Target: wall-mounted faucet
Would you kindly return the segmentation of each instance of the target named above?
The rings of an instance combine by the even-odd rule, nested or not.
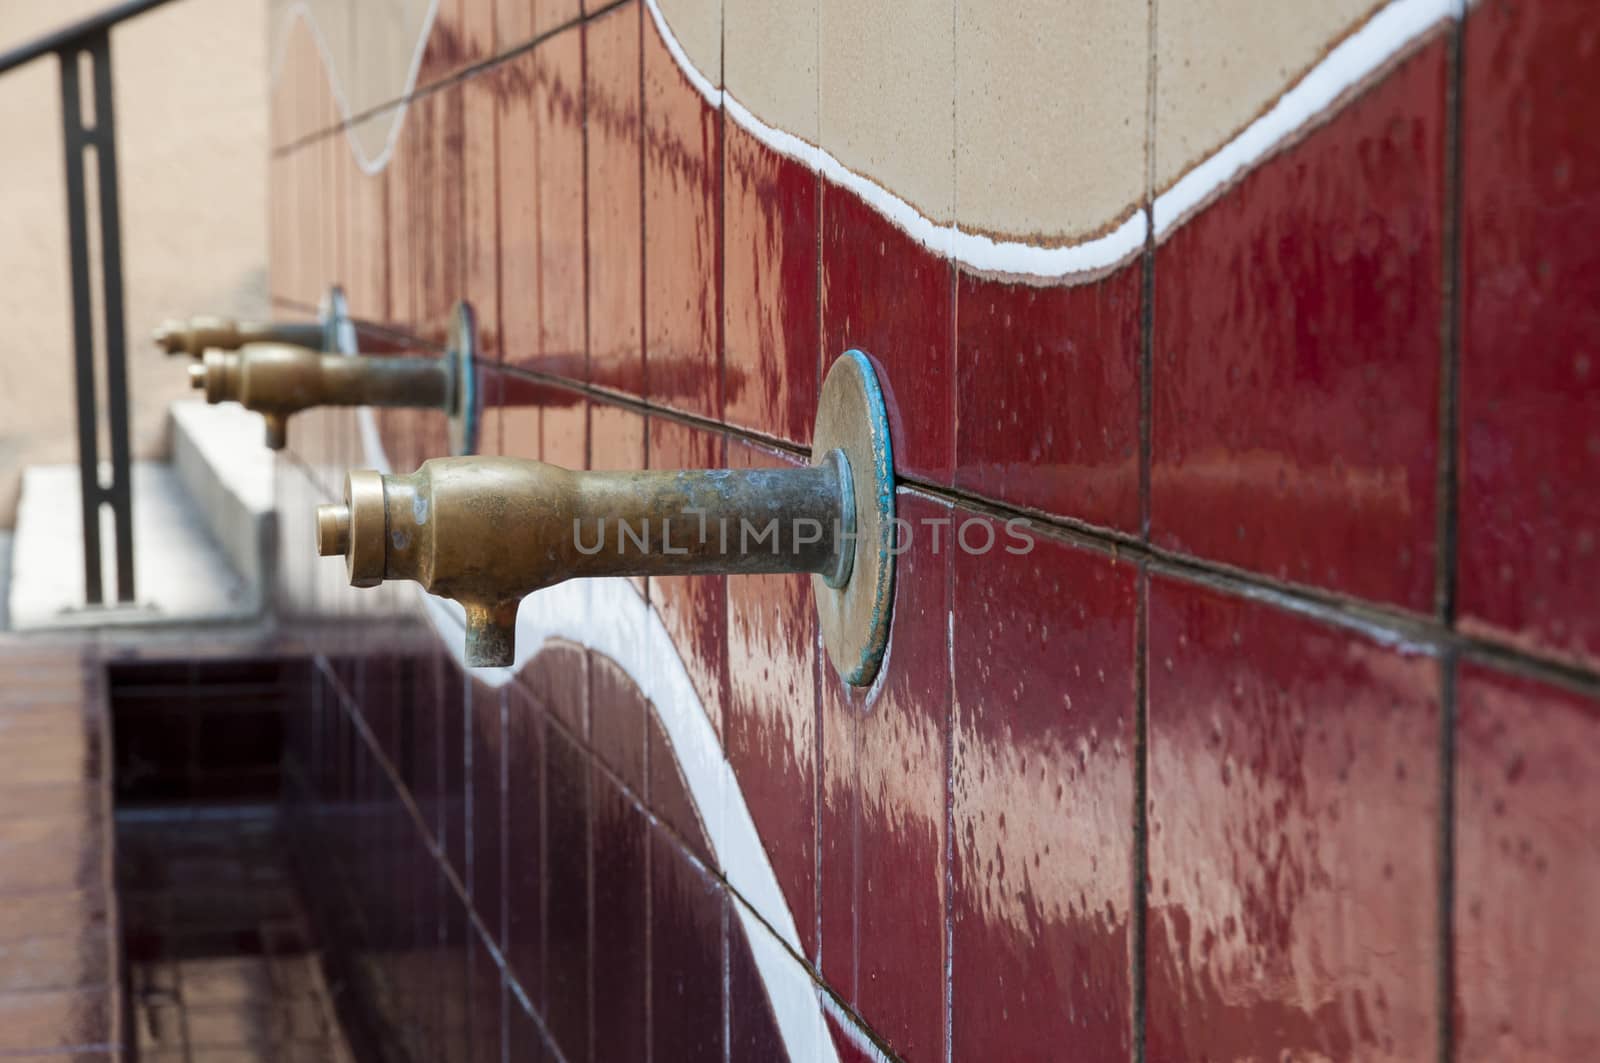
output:
[[[867,357],[853,350],[837,361],[824,384],[814,436],[814,465],[801,469],[574,472],[532,460],[476,457],[429,460],[411,475],[384,475],[365,469],[347,474],[344,504],[319,507],[316,517],[319,554],[344,556],[351,585],[370,588],[386,580],[414,580],[429,592],[457,600],[467,612],[466,660],[475,667],[513,664],[517,608],[525,595],[574,577],[811,572],[826,646],[841,675],[852,684],[870,684],[884,652],[892,600],[894,496],[887,416],[875,376]]]
[[[326,329],[323,323],[278,321],[257,322],[210,316],[195,316],[183,321],[171,320],[164,322],[154,330],[153,339],[156,345],[170,355],[185,355],[200,360],[208,350],[237,350],[247,344],[267,343],[292,345],[315,350],[324,349]]]
[[[457,454],[472,453],[477,443],[477,383],[474,357],[474,316],[468,303],[456,307],[453,339],[443,358],[371,357],[320,353],[302,346],[250,342],[237,350],[207,349],[202,361],[189,367],[192,386],[204,390],[209,403],[236,402],[263,415],[266,422],[266,444],[274,450],[286,445],[288,418],[297,411],[320,406],[368,406],[440,409],[450,414],[452,450]]]

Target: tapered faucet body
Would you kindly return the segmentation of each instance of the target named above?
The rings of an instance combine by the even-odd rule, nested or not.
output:
[[[286,419],[295,412],[316,406],[373,406],[450,409],[455,401],[451,363],[443,359],[380,357],[356,357],[322,354],[299,347],[254,343],[236,351],[208,350],[202,363],[189,367],[193,387],[204,390],[209,403],[234,401],[263,415],[267,423],[267,446],[279,450],[286,443]]]
[[[407,477],[355,470],[347,479],[345,504],[318,509],[319,553],[346,557],[351,584],[363,587],[394,579],[414,580],[431,593],[458,600],[467,612],[467,663],[477,665],[511,664],[517,603],[529,593],[577,577],[709,574],[816,573],[835,586],[848,579],[854,532],[854,507],[848,463],[835,451],[813,467],[785,469],[618,472],[574,472],[535,461],[511,458],[433,459]]]
[[[157,346],[170,355],[186,355],[199,359],[209,350],[237,350],[247,344],[260,343],[286,344],[321,350],[325,335],[324,325],[317,322],[253,322],[213,316],[194,316],[185,321],[166,321],[154,330],[153,338]]]

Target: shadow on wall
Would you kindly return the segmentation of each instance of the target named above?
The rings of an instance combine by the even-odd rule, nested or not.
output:
[[[165,409],[170,400],[186,395],[187,379],[145,340],[162,317],[203,311],[257,317],[266,311],[267,65],[264,0],[181,0],[137,18],[113,33],[113,51],[133,456],[161,456],[166,450]],[[7,323],[0,345],[0,529],[13,526],[21,472],[26,465],[77,461],[69,276],[57,63],[46,58],[0,78],[0,142],[6,145],[3,200],[0,204],[0,319]],[[111,0],[11,0],[0,6],[0,48],[8,48],[102,9]]]

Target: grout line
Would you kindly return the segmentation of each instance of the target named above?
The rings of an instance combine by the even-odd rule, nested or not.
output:
[[[1454,951],[1456,875],[1455,846],[1455,765],[1456,723],[1458,716],[1457,653],[1447,650],[1440,658],[1440,775],[1438,844],[1437,977],[1436,989],[1438,1056],[1440,1063],[1451,1063],[1455,1055],[1453,1014],[1455,987]]]
[[[947,679],[945,713],[944,817],[943,876],[943,994],[942,1005],[946,1063],[954,1063],[954,965],[955,795],[957,706],[955,687],[954,630],[955,596],[953,559],[947,559],[945,567],[946,651]]]
[[[1132,881],[1130,944],[1131,1006],[1130,1010],[1132,1057],[1135,1063],[1143,1063],[1147,1056],[1148,974],[1147,955],[1148,921],[1149,839],[1148,809],[1149,801],[1148,765],[1149,761],[1148,623],[1149,612],[1150,580],[1148,566],[1141,566],[1137,576],[1135,669],[1134,788]]]
[[[1443,625],[1454,626],[1457,610],[1457,574],[1459,507],[1459,430],[1462,288],[1461,234],[1462,229],[1464,44],[1465,18],[1459,18],[1450,27],[1447,41],[1444,181],[1441,234],[1441,360],[1439,406],[1439,445],[1436,499],[1435,613]]]
[[[1139,538],[1148,543],[1151,530],[1151,489],[1153,450],[1153,399],[1155,263],[1157,243],[1153,225],[1146,229],[1141,265],[1140,337],[1139,364],[1139,495],[1140,515]],[[1143,207],[1148,217],[1154,217],[1156,192],[1155,183],[1156,108],[1159,84],[1158,55],[1158,16],[1159,0],[1147,0],[1147,67],[1145,113],[1145,182]]]

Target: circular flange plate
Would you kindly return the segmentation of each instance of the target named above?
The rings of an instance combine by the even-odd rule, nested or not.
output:
[[[470,303],[459,300],[452,316],[451,339],[445,356],[449,364],[452,383],[448,404],[451,452],[454,457],[476,453],[479,431],[479,401],[475,351],[476,327],[475,313]]]
[[[841,451],[848,463],[855,506],[854,554],[848,579],[836,589],[821,574],[811,577],[823,640],[835,668],[848,684],[869,686],[879,670],[887,642],[892,609],[896,535],[893,460],[886,406],[872,366],[865,353],[851,349],[835,361],[823,383],[814,431],[813,456],[818,464],[833,450]]]

